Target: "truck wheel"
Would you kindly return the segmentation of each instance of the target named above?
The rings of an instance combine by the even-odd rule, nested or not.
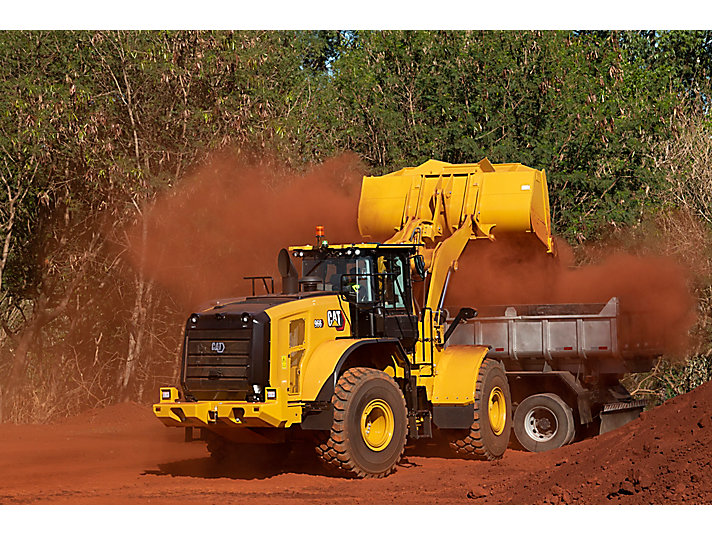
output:
[[[458,453],[467,457],[479,459],[494,460],[503,456],[509,442],[511,430],[511,397],[508,382],[504,368],[500,362],[486,358],[482,363],[479,371],[475,389],[474,421],[469,431],[450,442],[451,447]]]
[[[393,472],[404,451],[407,431],[407,414],[405,401],[402,392],[394,380],[384,372],[361,367],[347,370],[338,380],[332,400],[334,415],[331,430],[317,443],[316,452],[322,460],[348,476],[360,478],[376,478],[383,477]]]
[[[550,450],[564,446],[572,441],[575,433],[575,426],[572,409],[556,394],[538,394],[527,397],[517,408],[514,415],[514,432],[520,444],[527,450],[533,452],[540,452]]]

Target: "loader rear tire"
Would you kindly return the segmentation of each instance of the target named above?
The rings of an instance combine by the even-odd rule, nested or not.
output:
[[[528,396],[518,406],[514,415],[514,432],[517,439],[524,449],[531,452],[540,452],[555,449],[568,444],[573,440],[575,433],[575,424],[572,409],[558,395],[547,393]]]
[[[348,370],[338,379],[332,399],[333,409],[333,423],[329,432],[325,432],[316,445],[316,451],[321,460],[344,475],[356,478],[381,478],[393,472],[403,453],[407,434],[407,411],[404,397],[395,380],[382,371],[368,368],[356,367]]]
[[[469,430],[456,432],[457,436],[450,442],[450,446],[460,455],[470,458],[488,460],[494,460],[502,457],[506,450],[510,438],[512,422],[511,413],[511,397],[508,382],[503,365],[495,360],[485,358],[480,367],[475,387],[474,420]]]

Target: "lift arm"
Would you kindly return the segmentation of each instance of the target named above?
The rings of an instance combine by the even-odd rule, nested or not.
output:
[[[454,270],[455,264],[465,248],[469,240],[472,229],[469,217],[458,230],[448,238],[438,244],[434,250],[430,267],[430,280],[426,297],[425,306],[433,310],[441,309],[444,299],[448,279],[450,275],[451,269]]]
[[[475,164],[451,164],[431,159],[417,167],[406,168],[383,176],[366,176],[363,180],[359,205],[358,222],[361,235],[367,240],[383,240],[387,243],[409,243],[421,245],[426,267],[431,275],[425,305],[434,310],[441,308],[449,273],[470,240],[481,239],[495,240],[497,236],[509,233],[528,233],[541,242],[546,253],[555,255],[554,243],[551,233],[550,209],[545,172],[516,163],[492,165],[486,158]]]

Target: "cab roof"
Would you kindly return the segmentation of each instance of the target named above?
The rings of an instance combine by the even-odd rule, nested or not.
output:
[[[372,243],[352,243],[350,244],[331,244],[324,246],[317,247],[312,245],[290,246],[288,250],[291,252],[296,251],[304,251],[333,250],[362,249],[370,250],[381,249],[411,251],[419,245],[411,244],[394,244]]]

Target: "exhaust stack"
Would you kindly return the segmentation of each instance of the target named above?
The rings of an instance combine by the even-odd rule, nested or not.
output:
[[[278,267],[280,274],[282,277],[282,294],[292,294],[298,292],[298,275],[297,270],[292,261],[288,251],[284,248],[280,250],[278,258]]]

